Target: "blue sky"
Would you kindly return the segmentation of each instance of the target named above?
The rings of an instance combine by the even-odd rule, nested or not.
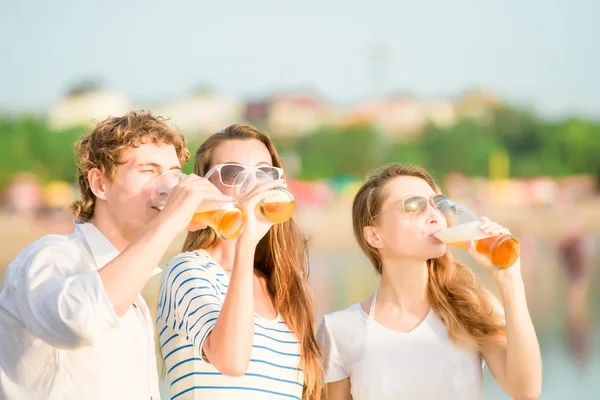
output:
[[[121,91],[137,104],[152,104],[186,95],[195,87],[204,85],[231,96],[258,97],[283,89],[312,89],[334,103],[345,104],[382,92],[403,92],[426,98],[451,97],[473,87],[490,89],[509,101],[536,109],[545,115],[558,116],[571,113],[600,116],[600,45],[599,2],[581,0],[481,1],[472,0],[370,1],[308,0],[292,2],[256,0],[250,1],[180,1],[166,2],[129,0],[93,2],[57,0],[53,1],[0,0],[0,111],[44,111],[62,97],[71,84],[87,78],[99,78],[106,87]],[[374,52],[380,54],[377,61],[371,56]]]

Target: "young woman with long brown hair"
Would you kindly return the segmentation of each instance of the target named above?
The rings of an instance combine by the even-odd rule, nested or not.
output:
[[[447,226],[447,221],[435,206],[445,198],[431,176],[423,169],[411,166],[390,165],[372,173],[357,193],[353,203],[353,224],[356,240],[381,277],[379,288],[373,296],[345,310],[326,315],[319,329],[318,337],[324,356],[327,400],[404,399],[480,399],[482,395],[482,361],[486,362],[495,379],[507,394],[516,399],[535,399],[541,394],[541,359],[538,341],[529,315],[518,261],[506,271],[495,271],[486,258],[475,252],[472,243],[468,251],[480,264],[492,273],[503,299],[504,310],[480,284],[471,270],[454,261],[445,244],[432,235]],[[488,234],[508,233],[507,229],[482,217],[481,229]]]
[[[196,152],[194,173],[206,177],[226,195],[232,195],[234,177],[244,169],[258,169],[277,180],[259,186],[241,202],[248,216],[245,228],[236,240],[221,240],[211,228],[188,233],[182,253],[169,262],[163,277],[157,318],[161,348],[171,386],[171,399],[278,399],[283,398],[320,399],[322,368],[313,326],[314,318],[312,299],[308,285],[307,248],[306,241],[293,219],[274,225],[256,217],[254,210],[259,201],[272,194],[273,185],[283,185],[283,172],[280,156],[268,136],[248,125],[233,125],[208,138]]]

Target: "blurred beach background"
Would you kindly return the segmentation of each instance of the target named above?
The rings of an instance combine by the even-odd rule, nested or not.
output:
[[[66,1],[0,1],[0,286],[8,263],[29,243],[47,233],[66,233],[74,230],[67,206],[76,196],[73,142],[99,120],[135,109],[149,109],[186,133],[192,154],[207,136],[233,123],[248,122],[271,134],[282,154],[290,187],[297,199],[296,219],[310,241],[311,281],[317,297],[318,317],[366,298],[377,286],[377,276],[353,239],[350,208],[353,196],[369,171],[386,162],[414,163],[431,170],[447,195],[508,227],[521,240],[523,272],[529,306],[541,345],[544,365],[543,399],[592,399],[600,396],[600,119],[600,64],[598,16],[600,5],[590,1],[549,1],[482,3],[471,0],[452,2],[304,2],[296,5],[263,1],[201,4],[194,2],[105,2],[93,5]],[[484,399],[507,399],[486,369],[484,381]],[[473,268],[492,292],[498,293],[491,280],[462,250],[455,250],[459,259]],[[150,280],[143,294],[154,312],[160,275]],[[183,233],[172,244],[160,267],[181,249]]]

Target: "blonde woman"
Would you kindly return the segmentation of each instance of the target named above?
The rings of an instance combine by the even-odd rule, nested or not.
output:
[[[237,240],[220,240],[211,228],[189,233],[184,244],[184,251],[169,262],[164,274],[159,303],[158,322],[161,348],[171,386],[171,399],[318,399],[321,391],[321,363],[313,328],[314,316],[308,283],[307,244],[293,219],[274,225],[258,219],[253,211],[261,199],[273,194],[272,185],[282,185],[283,172],[280,158],[269,137],[248,125],[233,125],[207,139],[195,155],[195,173],[209,179],[223,194],[232,195],[234,177],[246,168],[258,169],[277,180],[256,188],[242,204],[248,216],[246,227]]]
[[[353,224],[356,240],[381,277],[380,285],[373,296],[345,310],[326,315],[319,329],[318,337],[324,356],[327,400],[442,399],[480,399],[482,395],[482,361],[486,362],[495,379],[507,394],[516,399],[536,399],[541,392],[541,359],[538,341],[528,312],[519,261],[506,271],[495,271],[488,261],[470,248],[469,252],[482,265],[492,273],[502,296],[504,311],[480,285],[472,271],[453,260],[445,245],[432,235],[447,226],[446,220],[434,206],[445,197],[428,173],[421,168],[399,165],[391,165],[373,173],[359,190],[353,202]],[[484,218],[480,229],[490,233],[508,233],[506,229]]]

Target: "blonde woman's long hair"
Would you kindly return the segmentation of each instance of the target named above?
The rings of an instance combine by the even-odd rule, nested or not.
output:
[[[315,315],[312,296],[309,290],[308,279],[309,272],[307,242],[293,218],[283,223],[273,225],[265,236],[257,245],[254,262],[254,269],[267,280],[268,292],[276,308],[290,329],[300,341],[300,366],[304,375],[303,399],[321,399],[322,371],[319,351],[315,337],[314,326]],[[194,173],[203,177],[212,164],[212,157],[215,149],[223,142],[234,140],[257,140],[263,143],[269,151],[274,166],[283,167],[281,159],[273,143],[267,135],[248,125],[236,124],[210,136],[199,148],[195,156]],[[213,248],[219,240],[213,229],[206,229],[188,233],[182,251]]]

